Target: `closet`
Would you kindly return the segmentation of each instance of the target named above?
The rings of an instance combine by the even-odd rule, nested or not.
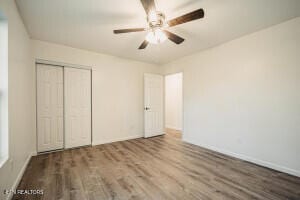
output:
[[[67,148],[72,148],[91,144],[91,70],[87,69],[78,68],[45,64],[37,64],[37,146],[38,152],[52,151]]]

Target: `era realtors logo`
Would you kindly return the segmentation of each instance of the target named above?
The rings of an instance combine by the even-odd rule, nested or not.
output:
[[[6,190],[5,188],[4,193],[6,195],[11,194],[16,195],[14,194],[23,195],[43,195],[44,191],[43,193],[43,190],[39,190],[35,189],[31,190]]]

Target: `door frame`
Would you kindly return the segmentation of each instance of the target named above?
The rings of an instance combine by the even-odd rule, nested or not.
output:
[[[38,110],[37,105],[37,91],[38,87],[37,78],[38,74],[37,73],[38,64],[42,64],[51,66],[56,67],[66,67],[90,70],[91,76],[91,124],[91,138],[90,145],[86,145],[88,146],[92,146],[93,140],[93,114],[92,110],[93,106],[93,87],[92,83],[93,77],[93,67],[91,66],[80,65],[68,63],[66,63],[54,61],[42,59],[36,59],[35,62],[35,106],[36,110],[35,114],[36,134],[35,140],[36,142],[36,153],[38,154],[42,154],[50,152],[61,151],[65,149],[65,127],[64,125],[63,142],[63,149],[54,150],[50,151],[38,152],[38,128],[37,119],[38,115],[37,114]],[[65,108],[63,111],[63,122],[65,125]],[[64,69],[63,71],[63,84],[64,82]],[[63,98],[63,106],[65,103],[65,98]],[[64,91],[64,86],[63,88],[63,93]],[[64,93],[63,96],[65,95]]]

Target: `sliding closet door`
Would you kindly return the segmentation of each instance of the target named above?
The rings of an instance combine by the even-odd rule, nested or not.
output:
[[[64,67],[64,78],[65,82],[64,86],[65,96],[65,148],[69,148],[87,145],[91,145],[91,71],[89,70],[72,68]]]
[[[38,148],[38,152],[48,151],[55,150],[63,148],[63,128],[64,130],[63,120],[63,67],[58,67],[40,64],[38,64],[37,67],[37,128]]]

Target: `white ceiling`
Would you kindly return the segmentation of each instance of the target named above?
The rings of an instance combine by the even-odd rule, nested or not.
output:
[[[57,43],[69,46],[127,58],[154,63],[162,64],[198,51],[203,50],[281,22],[300,16],[300,0],[155,0],[157,9],[163,11],[168,19],[181,15],[202,7],[205,11],[205,18],[170,28],[171,31],[186,39],[181,45],[177,45],[169,41],[159,45],[150,45],[144,50],[138,50],[139,45],[143,42],[146,32],[122,34],[116,35],[112,33],[114,29],[137,27],[146,27],[145,13],[139,0],[16,0],[19,9],[22,17],[31,37],[35,39]]]

